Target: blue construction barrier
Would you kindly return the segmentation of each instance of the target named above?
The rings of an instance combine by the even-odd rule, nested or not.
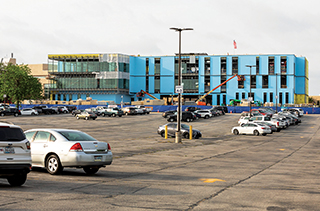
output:
[[[170,110],[177,110],[177,106],[167,105],[145,105],[145,107],[150,108],[152,112],[164,112]],[[249,111],[250,107],[248,106],[227,106],[228,110],[228,113],[240,113],[244,111]],[[320,108],[318,107],[287,107],[290,108],[300,108],[304,110],[304,114],[320,114]],[[27,108],[31,108],[35,106],[45,105],[49,107],[58,106],[63,106],[65,105],[49,104],[21,104],[19,109]],[[83,109],[95,107],[100,106],[104,106],[102,105],[72,105],[77,107],[77,109]],[[198,106],[191,106],[194,107],[198,107],[204,109],[209,109],[213,107],[211,106],[200,106],[196,105]],[[187,107],[191,107],[187,105],[183,105],[182,108],[183,112],[186,108]],[[253,106],[250,108],[254,109],[261,108]],[[131,106],[132,108],[132,105],[125,105],[122,107],[127,107]],[[277,107],[278,112],[279,111],[281,111],[281,107]],[[11,104],[10,106],[15,107],[15,104]],[[275,110],[277,108],[273,107],[269,107],[271,108]],[[120,107],[119,104],[118,107]]]

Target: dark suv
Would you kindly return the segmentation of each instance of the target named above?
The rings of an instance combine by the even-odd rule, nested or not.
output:
[[[191,122],[195,120],[196,118],[195,114],[189,111],[183,111],[182,114],[182,121]],[[168,116],[167,121],[172,122],[177,121],[177,115],[175,112],[175,114]]]
[[[0,110],[0,115],[3,116],[10,115],[14,115],[16,117],[19,115],[21,115],[21,113],[19,109],[11,107],[8,108],[3,110]]]

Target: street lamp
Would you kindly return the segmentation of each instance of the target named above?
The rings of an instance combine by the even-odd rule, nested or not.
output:
[[[246,65],[246,67],[250,67],[250,84],[249,82],[250,92],[249,90],[250,94],[249,92],[250,96],[249,98],[248,96],[249,102],[249,110],[250,108],[249,112],[250,118],[252,116],[251,107],[251,100],[252,102],[251,93],[251,71],[252,67],[256,67],[256,65]]]
[[[276,77],[276,93],[275,97],[276,103],[276,113],[278,113],[277,108],[278,95],[277,86],[277,73],[275,73]]]
[[[177,119],[177,129],[175,143],[181,143],[181,109],[181,92],[179,92],[178,95],[178,102]],[[171,27],[170,29],[175,31],[178,32],[179,32],[179,54],[178,77],[178,86],[181,86],[181,32],[187,30],[193,30],[193,28],[179,28]]]

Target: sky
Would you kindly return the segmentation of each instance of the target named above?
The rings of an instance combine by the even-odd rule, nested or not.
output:
[[[309,95],[320,95],[320,62],[316,62],[320,56],[320,51],[317,47],[320,33],[320,1],[316,0],[174,0],[34,0],[0,0],[0,58],[8,58],[13,54],[19,64],[36,64],[47,63],[48,54],[112,53],[121,53],[131,55],[173,55],[178,52],[178,33],[168,28],[173,27],[184,28],[189,27],[195,30],[182,32],[182,53],[206,53],[210,55],[243,54],[293,54],[307,58],[309,62]],[[237,50],[233,49],[233,40],[237,41]]]

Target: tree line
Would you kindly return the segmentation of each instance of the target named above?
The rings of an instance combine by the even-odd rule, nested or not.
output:
[[[39,80],[31,75],[31,69],[26,65],[20,65],[14,64],[16,65],[10,63],[7,65],[0,63],[0,100],[4,102],[10,102],[15,103],[18,108],[23,100],[35,99],[39,99],[43,98],[43,91],[42,86]]]

